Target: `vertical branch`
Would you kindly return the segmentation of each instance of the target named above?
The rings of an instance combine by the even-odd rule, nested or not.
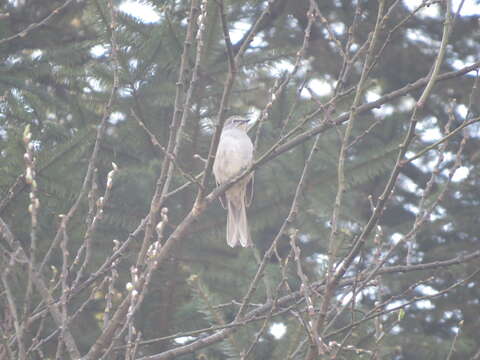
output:
[[[337,78],[338,80],[334,92],[335,95],[342,90],[346,83],[347,78],[349,74],[354,63],[349,57],[350,52],[353,44],[355,40],[354,31],[358,24],[361,14],[360,1],[357,2],[353,19],[352,24],[349,26],[347,34],[347,39],[345,47],[343,59],[342,67]],[[362,46],[357,52],[357,56],[360,56],[367,44],[367,41]]]
[[[115,294],[115,283],[118,278],[118,271],[117,269],[118,261],[115,261],[112,265],[111,274],[106,279],[108,284],[107,291],[105,297],[105,309],[103,313],[103,326],[105,329],[108,325],[110,320],[110,314],[113,308],[113,298]],[[120,244],[118,240],[114,240],[113,253],[115,253],[118,249]]]
[[[365,240],[372,230],[377,222],[380,215],[382,213],[387,200],[391,194],[395,183],[403,163],[403,158],[414,136],[417,120],[418,112],[424,105],[429,95],[438,76],[439,68],[442,63],[450,31],[450,1],[448,1],[441,46],[425,88],[415,106],[411,118],[408,130],[404,141],[400,147],[400,151],[397,157],[396,165],[393,170],[382,195],[380,196],[370,219],[359,237],[355,242],[353,248],[344,260],[339,268],[333,277],[328,279],[326,292],[320,315],[321,319],[325,319],[328,306],[325,306],[331,297],[331,292],[356,256]],[[327,277],[332,277],[328,273]],[[358,90],[362,90],[359,86]]]
[[[443,162],[446,149],[448,144],[448,140],[441,144],[438,150],[437,161],[433,168],[430,178],[427,183],[419,203],[418,211],[415,217],[413,228],[414,231],[407,244],[406,264],[411,266],[413,256],[414,248],[416,241],[416,230],[425,220],[430,213],[426,210],[426,205],[427,199],[433,188],[436,179],[440,171],[440,167]],[[448,115],[449,113],[448,119],[444,131],[447,135],[450,131],[451,126],[454,120],[453,109],[449,104]]]
[[[146,218],[145,232],[141,249],[137,257],[137,267],[144,265],[151,246],[149,245],[155,231],[163,222],[157,223],[159,212],[169,188],[173,173],[173,161],[179,151],[183,127],[187,120],[190,106],[198,76],[198,70],[200,65],[203,46],[203,35],[205,28],[204,22],[206,17],[206,0],[202,4],[202,17],[197,35],[197,54],[191,82],[186,94],[185,90],[186,76],[188,68],[190,49],[193,43],[195,23],[199,9],[197,0],[192,0],[190,10],[187,28],[187,33],[182,54],[175,99],[175,107],[170,130],[169,139],[165,153],[172,156],[165,156],[160,176],[157,181],[154,195],[152,199],[149,213]],[[117,327],[121,325],[122,318],[127,316],[130,321],[135,310],[141,303],[149,282],[150,276],[153,271],[165,257],[175,240],[170,237],[164,247],[160,248],[160,242],[153,250],[155,254],[155,260],[147,261],[148,269],[144,278],[139,280],[138,287],[144,289],[137,301],[132,303],[132,299],[126,298],[118,308],[109,325],[104,330],[85,358],[93,359],[98,356],[107,342],[111,341]],[[157,262],[157,252],[160,252]]]
[[[397,157],[395,165],[391,173],[383,192],[378,199],[373,212],[371,216],[361,233],[355,241],[351,250],[348,255],[344,258],[341,264],[336,271],[334,277],[330,280],[330,285],[333,289],[343,276],[359,252],[364,243],[377,223],[382,212],[385,207],[386,203],[391,195],[395,184],[401,169],[405,161],[403,160],[410,144],[414,137],[418,113],[419,109],[424,105],[432,89],[432,85],[428,86],[428,84],[434,84],[438,76],[438,69],[443,59],[445,53],[445,49],[440,49],[435,61],[434,70],[431,72],[426,81],[427,83],[422,93],[413,110],[407,132],[403,141],[399,148],[400,150]],[[447,44],[446,39],[449,33],[445,28],[450,29],[449,23],[450,5],[451,1],[448,0],[446,20],[444,24],[444,29],[441,47],[445,48]]]
[[[298,71],[302,61],[309,46],[312,28],[319,13],[314,0],[310,0],[310,4],[307,13],[308,22],[304,32],[303,42],[301,48],[297,52],[293,69],[280,84],[275,83],[271,91],[271,98],[260,114],[258,127],[257,127],[255,136],[254,149],[258,149],[258,143],[262,126],[268,115],[269,110],[273,107],[274,102],[279,98],[281,93]]]
[[[78,196],[72,206],[66,214],[61,214],[61,223],[55,237],[43,259],[38,272],[42,273],[43,269],[49,260],[53,250],[57,247],[61,240],[63,229],[67,229],[68,223],[75,214],[87,192],[92,181],[97,165],[99,151],[101,143],[105,135],[108,120],[111,114],[113,105],[115,100],[119,83],[118,70],[119,72],[118,55],[118,47],[116,39],[116,15],[113,3],[109,0],[109,5],[111,12],[110,36],[111,54],[111,58],[113,65],[113,82],[108,101],[105,106],[100,124],[97,129],[96,137],[94,147],[88,163],[87,170]],[[90,255],[88,247],[86,257],[88,262]],[[90,246],[87,243],[85,247]]]
[[[62,323],[62,315],[53,297],[37,269],[32,267],[32,282],[42,299],[45,303],[56,325],[60,327]],[[0,232],[6,239],[15,254],[16,261],[23,263],[28,264],[30,260],[20,243],[13,235],[5,222],[0,217]],[[78,349],[74,338],[68,328],[66,328],[64,334],[64,342],[70,357],[74,359],[80,358],[80,353]]]
[[[24,339],[24,331],[23,327],[20,323],[15,299],[8,280],[8,277],[11,269],[14,264],[14,255],[12,254],[9,262],[4,269],[1,276],[4,290],[6,296],[8,308],[9,313],[12,318],[15,331],[15,336],[18,350],[17,354],[19,359],[23,360],[27,359],[25,348]],[[7,350],[11,347],[6,346]]]
[[[224,39],[226,46],[229,71],[225,82],[221,100],[217,116],[217,123],[215,127],[215,132],[211,142],[205,168],[202,179],[202,186],[197,195],[194,208],[194,213],[198,213],[204,206],[202,202],[205,195],[205,188],[212,171],[216,151],[225,119],[225,113],[228,108],[228,103],[230,95],[237,73],[237,65],[246,50],[256,34],[264,18],[269,12],[275,0],[269,0],[267,6],[256,21],[246,37],[236,55],[234,56],[232,43],[230,38],[226,16],[224,9],[224,0],[217,1],[220,11],[220,17]]]
[[[62,240],[60,244],[62,255],[62,268],[60,277],[61,283],[60,308],[61,317],[60,332],[58,339],[57,346],[57,350],[56,359],[61,359],[63,354],[63,341],[67,327],[68,318],[67,297],[69,291],[67,283],[68,271],[68,261],[69,255],[67,245],[68,247],[68,236],[66,230],[67,229],[63,229]]]
[[[373,59],[373,55],[380,29],[380,25],[383,14],[385,4],[385,0],[380,0],[379,5],[376,24],[373,32],[371,35],[370,45],[367,53],[366,58],[349,115],[347,126],[342,140],[338,163],[337,174],[337,191],[331,221],[331,230],[329,238],[328,253],[329,258],[327,268],[327,289],[321,307],[317,325],[319,327],[323,327],[326,315],[331,299],[333,288],[332,278],[335,260],[338,247],[336,241],[338,234],[338,224],[342,203],[343,196],[345,191],[345,177],[344,170],[346,155],[354,122],[357,116],[357,110],[364,92],[364,86],[368,76],[367,71]]]
[[[446,6],[444,25],[443,30],[442,39],[438,53],[434,63],[433,69],[428,82],[419,100],[418,101],[414,110],[414,116],[415,116],[417,109],[423,108],[436,82],[440,69],[442,63],[445,55],[451,31],[452,19],[451,0],[445,0]]]
[[[282,224],[270,247],[265,253],[262,261],[258,268],[254,277],[249,286],[249,288],[243,299],[240,307],[235,318],[235,322],[242,318],[246,309],[246,306],[254,291],[262,275],[268,261],[276,249],[278,241],[283,234],[288,225],[292,223],[296,216],[298,211],[298,203],[305,184],[306,176],[310,167],[314,154],[318,149],[318,147],[320,136],[317,136],[312,147],[309,155],[306,161],[295,192],[294,198],[292,201],[289,213]]]
[[[446,358],[446,360],[450,360],[452,357],[452,356],[455,351],[455,346],[459,336],[460,336],[461,331],[464,324],[464,320],[462,320],[458,323],[458,327],[453,340],[448,354]]]
[[[187,81],[187,74],[190,50],[193,43],[195,24],[199,10],[198,5],[198,0],[192,0],[188,20],[187,31],[180,63],[179,75],[176,84],[176,91],[174,105],[174,111],[170,127],[169,139],[166,149],[166,154],[172,154],[175,159],[179,149],[183,125],[185,124],[189,110],[189,104],[193,91],[193,87],[194,83],[190,83],[190,87],[186,96],[185,86]],[[156,183],[155,192],[151,202],[142,246],[137,258],[137,265],[143,264],[145,260],[145,256],[154,233],[154,229],[157,224],[158,216],[166,194],[168,192],[173,173],[172,157],[165,156],[163,162],[160,175]],[[197,52],[197,59],[195,69],[200,61],[200,56]],[[196,81],[196,77],[191,79]]]
[[[34,148],[34,143],[31,141],[32,135],[28,124],[23,133],[23,140],[26,151],[24,154],[24,159],[26,168],[25,177],[25,181],[30,187],[30,192],[29,196],[30,202],[28,206],[28,210],[30,214],[31,221],[30,234],[30,257],[26,292],[25,296],[24,309],[23,315],[26,317],[29,313],[32,300],[32,274],[33,270],[36,266],[37,259],[37,236],[38,214],[39,207],[40,205],[37,193],[38,187],[36,176]]]
[[[290,235],[290,243],[294,253],[294,258],[297,270],[297,274],[301,281],[300,290],[304,297],[306,306],[306,312],[310,320],[304,324],[306,330],[312,343],[311,346],[316,346],[318,355],[321,356],[330,350],[320,337],[318,333],[318,329],[314,320],[315,316],[315,312],[312,291],[307,275],[304,273],[301,262],[301,252],[299,247],[296,243],[298,229],[293,229]]]
[[[137,346],[141,335],[134,326],[134,315],[141,305],[148,291],[148,287],[150,283],[153,273],[157,269],[159,264],[157,259],[163,238],[164,231],[168,223],[168,208],[163,208],[161,212],[161,220],[156,227],[157,239],[149,247],[146,256],[146,268],[143,272],[136,266],[132,266],[130,270],[131,274],[131,281],[126,286],[129,296],[126,300],[128,301],[128,309],[125,322],[122,327],[117,333],[103,357],[108,357],[108,354],[112,351],[117,340],[120,339],[124,331],[127,330],[126,340],[128,349],[126,355],[126,359],[134,359]]]
[[[153,272],[160,264],[159,258],[162,250],[161,243],[163,232],[168,221],[167,213],[168,209],[164,208],[161,213],[162,221],[159,222],[156,228],[158,236],[158,240],[151,244],[147,250],[145,263],[146,267],[145,271],[139,272],[139,266],[133,266],[131,270],[132,276],[132,282],[128,283],[126,287],[129,294],[121,303],[103,331],[96,341],[82,360],[90,360],[97,359],[106,348],[105,358],[113,348],[116,333],[119,335],[132,324],[134,314],[142,302],[144,297]],[[123,243],[119,250],[123,249]],[[132,330],[131,335],[134,335]],[[120,326],[121,328],[117,331]]]
[[[202,204],[205,194],[205,190],[207,183],[212,171],[215,155],[220,139],[220,137],[225,119],[225,114],[228,104],[230,95],[236,76],[237,71],[235,59],[233,55],[232,45],[229,33],[228,26],[224,9],[224,4],[223,0],[217,1],[220,11],[220,16],[224,39],[226,45],[229,70],[224,86],[217,116],[217,123],[215,127],[215,132],[211,142],[206,164],[201,183],[202,185],[198,192],[193,211],[196,213],[205,205]]]
[[[86,254],[74,281],[72,287],[75,288],[79,283],[88,265],[91,255],[91,244],[93,237],[93,235],[104,215],[105,204],[110,200],[112,189],[114,175],[118,172],[118,166],[112,161],[112,170],[107,175],[106,187],[103,195],[96,199],[95,206],[96,210],[92,218],[86,231],[85,230],[84,240],[81,246],[77,252],[77,254],[73,262],[72,266],[79,264],[82,252],[85,250]]]

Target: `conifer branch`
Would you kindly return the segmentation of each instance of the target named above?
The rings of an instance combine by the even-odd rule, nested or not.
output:
[[[42,20],[40,22],[31,24],[23,30],[16,34],[6,38],[0,39],[0,45],[16,39],[25,37],[34,30],[49,23],[54,17],[71,4],[75,0],[66,0],[64,4],[56,8],[47,16]]]

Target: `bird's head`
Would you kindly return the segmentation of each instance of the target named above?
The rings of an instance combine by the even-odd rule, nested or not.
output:
[[[226,121],[224,127],[225,129],[232,128],[238,128],[247,131],[249,127],[248,125],[249,121],[249,119],[241,116],[230,116]]]

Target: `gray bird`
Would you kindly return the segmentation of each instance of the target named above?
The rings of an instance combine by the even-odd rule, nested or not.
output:
[[[213,172],[218,186],[227,182],[251,165],[253,158],[253,145],[251,140],[247,134],[248,126],[248,119],[238,116],[232,116],[226,120],[220,139],[213,167]],[[252,246],[252,243],[249,232],[246,214],[247,198],[247,188],[250,184],[250,197],[253,189],[253,173],[241,180],[228,189],[225,193],[226,204],[222,201],[222,205],[228,210],[227,221],[227,244],[233,248],[238,244],[244,247]]]

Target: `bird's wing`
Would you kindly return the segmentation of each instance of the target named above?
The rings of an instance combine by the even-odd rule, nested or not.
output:
[[[252,172],[250,176],[250,178],[246,185],[246,193],[245,191],[246,198],[245,202],[247,209],[251,205],[253,201],[254,187],[254,172]]]

